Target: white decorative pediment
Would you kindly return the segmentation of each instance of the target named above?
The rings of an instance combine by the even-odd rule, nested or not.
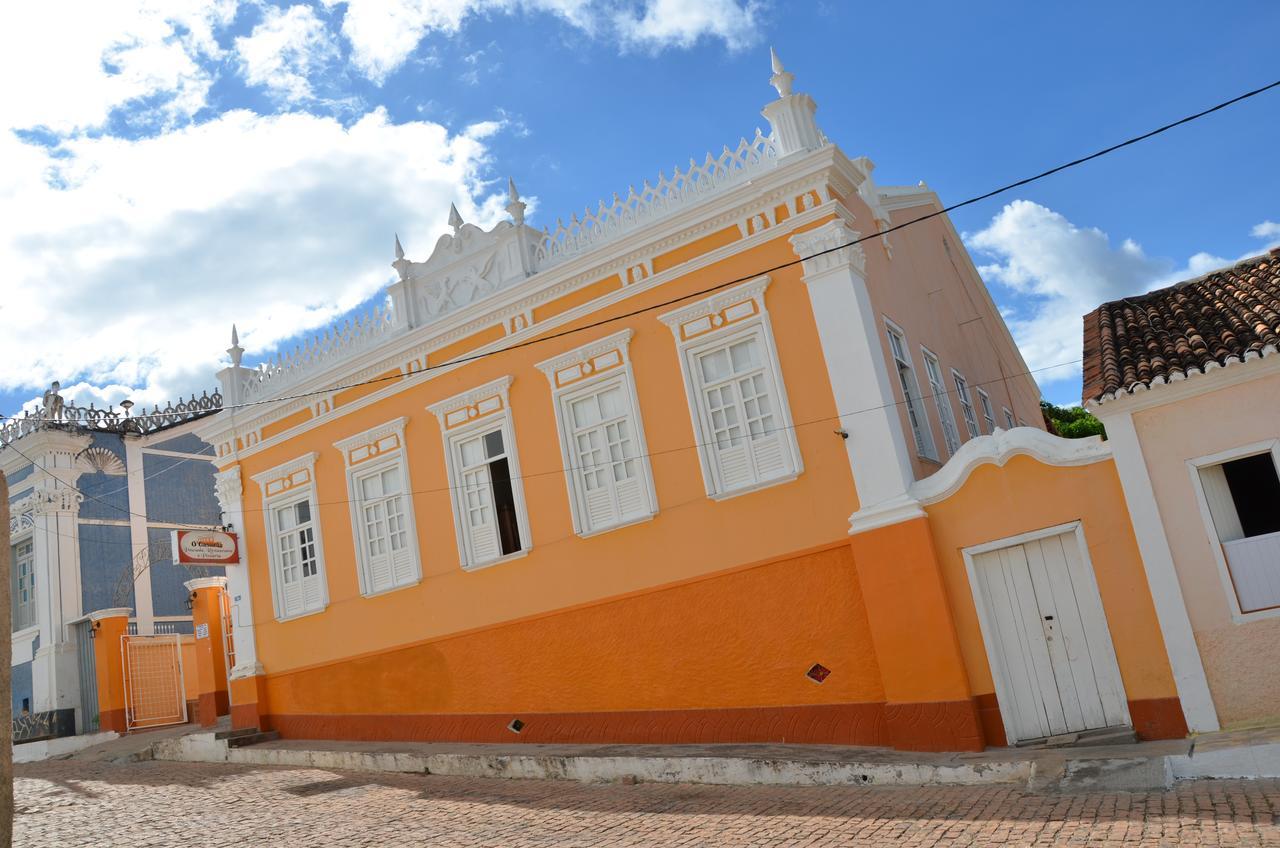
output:
[[[501,412],[509,408],[509,388],[513,378],[509,376],[504,376],[489,383],[454,396],[427,407],[428,411],[438,418],[444,430],[454,430],[465,425]]]
[[[624,365],[628,360],[628,348],[632,330],[628,328],[536,364],[537,368],[543,372],[551,382],[554,390],[590,378],[598,374],[610,372]]]
[[[677,341],[682,342],[720,330],[765,313],[764,293],[771,281],[769,276],[763,275],[744,284],[723,291],[679,309],[656,316],[676,334]]]
[[[85,473],[103,473],[111,475],[126,475],[126,468],[124,462],[113,452],[106,448],[99,446],[87,448],[79,453],[76,458],[76,468]]]
[[[411,327],[426,325],[522,280],[535,271],[534,254],[542,236],[522,224],[502,221],[487,232],[476,225],[458,222],[454,233],[441,236],[425,262],[399,260],[396,265],[402,279],[390,288],[397,311],[403,310]]]

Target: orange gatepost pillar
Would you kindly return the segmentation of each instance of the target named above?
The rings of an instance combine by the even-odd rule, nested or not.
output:
[[[183,584],[190,593],[194,627],[198,702],[195,716],[202,726],[212,726],[220,715],[226,715],[229,711],[227,671],[225,659],[221,594],[226,591],[226,577],[210,577],[190,580]]]
[[[886,697],[886,722],[892,747],[902,750],[939,751],[983,751],[985,738],[969,683],[928,520],[925,516],[859,532],[850,538]]]
[[[89,613],[97,682],[99,722],[99,731],[114,731],[123,735],[127,729],[125,711],[126,706],[122,638],[127,632],[128,620],[133,610],[127,608],[110,608]]]

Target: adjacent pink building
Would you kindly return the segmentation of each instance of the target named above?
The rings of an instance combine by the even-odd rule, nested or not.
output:
[[[1085,404],[1106,425],[1189,724],[1199,730],[1280,721],[1280,474],[1280,249],[1207,275],[1140,296],[1107,303],[1085,317]]]

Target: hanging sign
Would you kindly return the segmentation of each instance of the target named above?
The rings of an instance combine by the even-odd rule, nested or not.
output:
[[[216,530],[174,530],[172,534],[172,545],[176,555],[176,562],[188,565],[202,565],[213,566],[238,564],[240,560],[237,536],[232,533]]]

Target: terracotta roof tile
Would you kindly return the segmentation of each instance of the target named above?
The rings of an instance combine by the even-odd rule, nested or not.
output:
[[[1213,366],[1275,352],[1280,346],[1280,248],[1201,277],[1135,297],[1105,303],[1084,317],[1083,399],[1087,401],[1105,399],[1123,391],[1178,379]]]

